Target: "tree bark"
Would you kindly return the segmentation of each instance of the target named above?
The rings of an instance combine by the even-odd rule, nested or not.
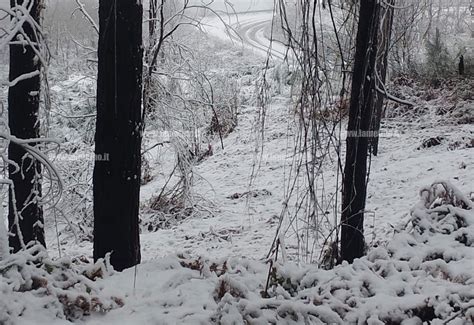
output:
[[[366,195],[368,146],[369,142],[369,132],[373,113],[375,85],[374,70],[376,57],[377,7],[377,0],[360,1],[358,28],[356,43],[356,49],[352,80],[351,96],[349,114],[348,131],[346,143],[346,156],[343,181],[341,228],[341,258],[351,263],[363,255],[365,244],[363,230],[364,214]]]
[[[8,150],[9,159],[18,165],[19,170],[13,165],[9,164],[9,178],[14,183],[9,193],[9,230],[12,235],[9,239],[9,246],[16,252],[22,249],[22,244],[27,244],[33,241],[45,246],[43,211],[40,202],[42,193],[41,188],[41,167],[39,162],[27,154],[23,147],[10,142]],[[19,82],[8,89],[8,120],[11,134],[20,139],[39,138],[39,126],[40,76],[38,75]],[[24,74],[41,70],[41,62],[37,58],[32,46],[11,44],[10,49],[10,61],[9,80],[11,81]],[[44,4],[42,0],[35,0],[30,11],[31,17],[40,25],[41,15]],[[39,42],[33,29],[30,24],[24,23],[22,27],[27,37],[33,42]],[[23,4],[23,0],[10,0],[11,8]]]
[[[115,269],[119,271],[140,263],[139,223],[139,200],[141,165],[141,139],[142,118],[141,109],[143,49],[142,44],[142,3],[136,0],[101,0],[99,4],[99,26],[97,99],[96,146],[96,159],[93,178],[94,208],[94,259],[103,258],[107,253],[111,253],[110,260]]]

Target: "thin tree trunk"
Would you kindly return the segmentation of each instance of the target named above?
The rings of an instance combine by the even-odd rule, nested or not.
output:
[[[377,46],[376,71],[377,77],[375,81],[377,86],[382,90],[384,89],[385,85],[388,67],[388,55],[392,31],[393,19],[393,15],[394,11],[392,6],[396,5],[394,0],[388,0],[387,2],[390,6],[383,8],[379,7],[378,20],[382,17],[384,18],[381,25],[381,32],[377,37]],[[378,152],[379,138],[382,116],[382,111],[384,100],[386,95],[376,91],[374,103],[375,103],[372,130],[374,131],[374,135],[371,139],[371,151],[374,156],[377,156]]]
[[[143,103],[143,108],[142,119],[145,120],[146,114],[150,113],[153,105],[151,96],[152,80],[152,76],[154,69],[154,65],[152,51],[157,41],[155,38],[157,19],[158,7],[157,0],[149,0],[149,12],[148,35],[148,45],[147,49],[145,53],[146,62],[148,66],[144,78],[142,99]]]
[[[470,0],[470,8],[471,20],[470,24],[471,34],[471,38],[474,38],[474,0]]]
[[[13,165],[9,164],[9,176],[14,185],[9,194],[9,230],[12,235],[9,239],[9,244],[15,253],[22,248],[22,243],[27,244],[32,241],[45,245],[43,211],[40,203],[41,195],[41,168],[40,163],[27,154],[22,147],[11,142],[8,149],[8,158],[19,166],[19,170]],[[39,122],[38,118],[40,97],[40,75],[33,77],[19,82],[14,86],[10,87],[8,93],[8,106],[9,126],[11,134],[21,139],[39,138]],[[30,46],[16,45],[10,45],[10,63],[9,80],[11,81],[24,74],[41,70],[41,64],[33,50]],[[40,23],[41,14],[44,4],[42,0],[34,0],[30,14],[35,21]],[[32,42],[39,42],[33,29],[29,24],[25,23],[22,28]],[[11,7],[22,4],[24,0],[10,0]]]
[[[368,144],[370,140],[366,133],[370,130],[373,111],[374,89],[374,69],[376,57],[377,6],[377,0],[360,1],[360,6],[355,58],[353,70],[351,95],[348,128],[346,157],[343,182],[341,233],[341,258],[351,263],[354,259],[363,256],[365,244],[363,230],[364,214],[366,195]]]
[[[148,24],[149,34],[148,36],[149,40],[149,48],[151,48],[153,43],[154,43],[153,40],[155,36],[155,33],[157,21],[157,17],[158,9],[157,0],[149,0],[149,20]]]
[[[111,264],[119,271],[140,263],[139,228],[138,224],[140,179],[141,171],[141,130],[142,126],[141,109],[142,81],[142,6],[140,1],[132,0],[101,0],[99,4],[99,25],[97,102],[96,147],[96,160],[93,177],[94,193],[94,260],[102,257],[111,252]]]

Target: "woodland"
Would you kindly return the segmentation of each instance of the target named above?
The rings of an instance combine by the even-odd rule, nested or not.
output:
[[[27,0],[1,0],[0,13],[0,324],[448,324],[453,325],[474,324],[474,1],[468,0]]]

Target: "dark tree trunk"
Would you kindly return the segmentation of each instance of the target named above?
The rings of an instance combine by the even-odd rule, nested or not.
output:
[[[141,130],[142,126],[141,109],[142,81],[142,6],[139,0],[101,0],[99,4],[99,25],[97,102],[96,145],[96,160],[93,177],[94,207],[94,260],[102,257],[111,252],[111,264],[119,271],[140,263],[139,227],[138,223],[141,164]]]
[[[351,263],[354,259],[363,256],[365,244],[363,230],[364,214],[366,195],[368,144],[369,144],[369,132],[373,113],[375,85],[374,80],[374,69],[376,57],[377,5],[377,0],[360,1],[360,6],[355,58],[353,70],[350,106],[349,112],[348,133],[346,143],[347,148],[343,182],[341,231],[341,258]]]
[[[462,54],[459,59],[458,68],[458,72],[460,76],[463,76],[464,74],[464,58]]]
[[[13,234],[9,238],[9,244],[15,253],[22,248],[22,243],[27,244],[32,241],[45,245],[43,214],[40,202],[41,194],[41,168],[40,163],[27,154],[23,147],[16,144],[10,143],[8,150],[9,159],[19,165],[19,170],[13,165],[9,164],[9,176],[13,183],[13,187],[9,193],[9,231]],[[8,106],[9,126],[11,134],[20,139],[39,138],[39,126],[40,76],[38,75],[22,81],[9,88],[8,95]],[[35,58],[35,54],[31,46],[15,45],[10,45],[10,63],[9,80],[11,81],[24,74],[41,70],[41,62]],[[39,24],[43,7],[43,0],[34,0],[30,14]],[[33,43],[39,41],[30,25],[25,22],[23,30]],[[24,0],[11,0],[10,4],[13,8],[17,4],[22,4]],[[18,233],[17,216],[19,220],[18,224],[21,234]]]

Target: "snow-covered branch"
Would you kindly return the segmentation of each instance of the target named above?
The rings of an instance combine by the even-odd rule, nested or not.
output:
[[[23,74],[11,81],[6,83],[6,86],[10,87],[14,87],[16,85],[20,82],[37,76],[40,75],[40,71],[38,70],[36,70],[29,73]]]
[[[99,34],[99,28],[97,24],[90,15],[85,8],[84,4],[79,0],[75,0],[75,1],[78,6],[74,11],[72,14],[73,16],[76,11],[80,11],[83,15],[89,22],[95,31]]]

